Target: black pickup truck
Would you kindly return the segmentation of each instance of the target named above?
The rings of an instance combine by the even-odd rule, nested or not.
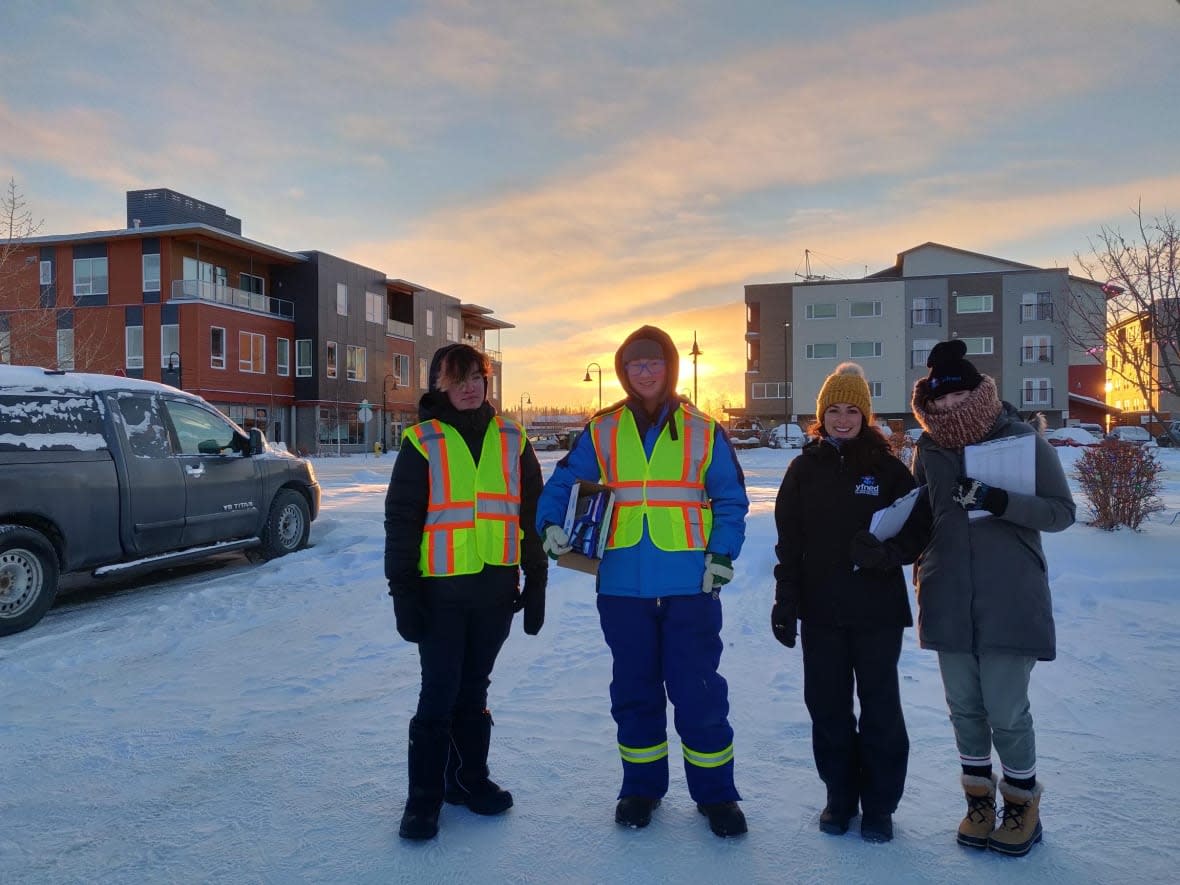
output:
[[[0,637],[29,628],[40,620],[53,603],[61,574],[88,571],[98,578],[171,566],[234,550],[251,550],[268,559],[305,547],[320,501],[320,488],[310,462],[271,449],[259,429],[247,433],[199,397],[165,385],[135,379],[0,365]]]

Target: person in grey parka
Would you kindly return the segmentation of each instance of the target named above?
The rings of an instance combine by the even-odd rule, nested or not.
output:
[[[1036,779],[1034,730],[1027,692],[1034,663],[1055,659],[1055,630],[1045,556],[1039,534],[1065,530],[1075,521],[1075,506],[1057,452],[999,396],[995,382],[965,359],[966,345],[961,339],[938,343],[928,356],[929,375],[915,383],[911,408],[925,432],[918,440],[914,466],[915,479],[928,490],[922,506],[914,508],[917,522],[929,520],[929,541],[915,565],[921,647],[937,651],[944,689],[960,757],[968,811],[958,829],[958,843],[1022,857],[1042,838],[1039,804],[1043,786]],[[964,474],[964,447],[985,441],[1027,434],[1035,436],[1035,494],[1019,493],[989,486]],[[1002,821],[996,829],[996,778],[992,771],[992,745],[1000,756],[1003,778],[997,786],[1004,799]],[[985,511],[985,518],[969,519],[969,511]]]

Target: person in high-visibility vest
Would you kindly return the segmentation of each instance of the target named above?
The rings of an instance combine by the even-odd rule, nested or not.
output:
[[[601,628],[614,660],[610,694],[623,775],[614,817],[619,824],[639,829],[648,825],[669,784],[667,700],[673,703],[689,793],[717,836],[736,836],[748,831],[734,779],[734,750],[726,681],[718,672],[722,648],[721,587],[733,577],[733,565],[743,545],[748,502],[742,471],[725,434],[715,421],[676,394],[679,354],[666,331],[646,325],[632,333],[617,351],[614,367],[628,397],[594,415],[569,454],[557,464],[542,494],[537,516],[547,553],[554,559],[573,548],[563,525],[572,489],[581,480],[609,485],[614,493],[614,507],[597,576],[597,603]]]
[[[525,633],[536,636],[543,624],[548,563],[535,523],[536,503],[542,487],[541,468],[520,424],[497,414],[487,398],[491,364],[485,354],[465,344],[450,344],[436,351],[430,369],[430,390],[419,400],[419,423],[407,429],[393,468],[385,505],[385,571],[400,636],[418,646],[422,680],[416,712],[409,724],[408,797],[399,830],[400,837],[417,841],[435,837],[442,803],[462,805],[479,815],[498,815],[513,806],[513,796],[489,778],[488,762],[492,718],[487,706],[490,675],[516,611],[523,610]]]

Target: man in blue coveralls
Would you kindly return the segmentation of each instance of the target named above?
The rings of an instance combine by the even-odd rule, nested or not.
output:
[[[563,526],[572,487],[581,479],[611,486],[616,499],[597,579],[597,602],[601,627],[614,661],[610,694],[624,772],[615,821],[631,828],[645,828],[668,788],[667,699],[673,704],[690,795],[718,837],[736,836],[748,831],[734,782],[733,731],[729,723],[727,682],[718,672],[722,648],[720,588],[733,577],[733,565],[743,545],[748,502],[742,472],[726,435],[716,422],[676,395],[679,355],[669,335],[647,325],[631,333],[615,355],[616,372],[628,397],[594,415],[572,451],[558,463],[540,498],[537,521],[548,554],[555,558],[572,548]]]

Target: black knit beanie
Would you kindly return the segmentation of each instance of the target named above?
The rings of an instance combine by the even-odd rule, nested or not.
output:
[[[932,400],[952,392],[976,389],[982,381],[982,376],[971,362],[964,358],[967,350],[965,342],[959,338],[937,343],[929,354],[926,364],[930,371],[926,379],[926,392],[928,399]]]

